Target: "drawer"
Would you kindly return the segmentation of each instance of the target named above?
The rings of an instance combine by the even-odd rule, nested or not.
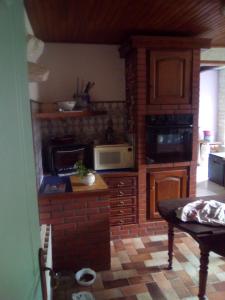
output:
[[[110,224],[111,226],[115,226],[129,224],[135,224],[136,222],[136,216],[129,216],[125,217],[116,217],[110,218]]]
[[[136,213],[136,208],[131,206],[131,207],[111,209],[110,212],[110,217],[123,216],[131,215],[135,215]]]
[[[110,207],[112,208],[123,207],[132,206],[136,206],[136,197],[130,197],[128,198],[111,198],[110,201]]]
[[[111,188],[117,188],[135,186],[137,185],[137,178],[133,176],[134,177],[104,177],[105,182],[106,182],[110,189]]]
[[[116,197],[120,198],[121,197],[132,196],[136,196],[136,187],[131,187],[129,188],[122,188],[114,189],[110,189],[110,194],[111,198],[115,198]]]

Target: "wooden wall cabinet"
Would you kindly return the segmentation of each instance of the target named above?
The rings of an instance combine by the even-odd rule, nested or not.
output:
[[[157,210],[157,202],[163,200],[167,201],[170,199],[182,198],[187,196],[187,183],[188,179],[187,174],[187,169],[170,169],[166,170],[154,170],[149,172],[147,176],[147,208],[148,218],[152,219],[159,218],[159,214]]]
[[[191,104],[191,85],[191,78],[192,54],[191,50],[180,51],[156,50],[154,51],[149,51],[149,63],[147,67],[147,72],[149,75],[148,84],[149,91],[148,104],[155,104],[159,105],[164,104]]]

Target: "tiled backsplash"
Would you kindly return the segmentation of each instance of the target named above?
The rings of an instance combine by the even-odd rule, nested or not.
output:
[[[94,117],[71,118],[60,120],[45,120],[41,122],[41,127],[43,142],[46,142],[51,137],[55,136],[74,135],[78,143],[89,143],[91,142],[104,143],[106,128],[107,130],[108,120],[111,118],[113,122],[113,128],[115,137],[115,141],[119,143],[126,141],[126,109],[125,102],[120,102],[100,102],[92,103],[92,109],[101,111],[104,110],[107,112],[105,115],[93,116]]]
[[[33,116],[39,109],[39,102],[31,101],[32,122],[33,130],[33,137],[35,161],[37,186],[38,190],[43,176],[42,153],[42,147],[51,137],[69,135],[74,135],[78,143],[89,143],[93,142],[100,143],[105,143],[105,132],[107,128],[109,119],[111,118],[113,122],[113,127],[116,143],[124,143],[127,139],[127,115],[125,102],[120,101],[108,102],[98,102],[92,103],[92,109],[98,111],[106,110],[106,114],[97,116],[77,118],[68,118],[61,120],[38,120]]]

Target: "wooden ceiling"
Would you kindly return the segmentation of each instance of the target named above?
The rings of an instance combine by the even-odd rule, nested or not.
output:
[[[225,46],[225,6],[224,1],[218,0],[24,0],[27,13],[36,36],[46,42],[88,43],[119,44],[123,42],[127,37],[133,34],[176,36],[185,36],[204,37],[212,39],[212,46]]]

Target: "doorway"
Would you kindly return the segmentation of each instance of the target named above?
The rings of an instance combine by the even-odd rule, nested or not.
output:
[[[219,105],[218,101],[219,97],[219,70],[212,68],[202,69],[200,73],[200,92],[199,115],[199,146],[197,174],[197,182],[196,195],[201,196],[214,195],[224,193],[224,187],[215,183],[208,178],[208,161],[210,153],[218,153],[224,151],[221,140],[219,140],[218,127],[219,118],[218,113],[218,109]]]

